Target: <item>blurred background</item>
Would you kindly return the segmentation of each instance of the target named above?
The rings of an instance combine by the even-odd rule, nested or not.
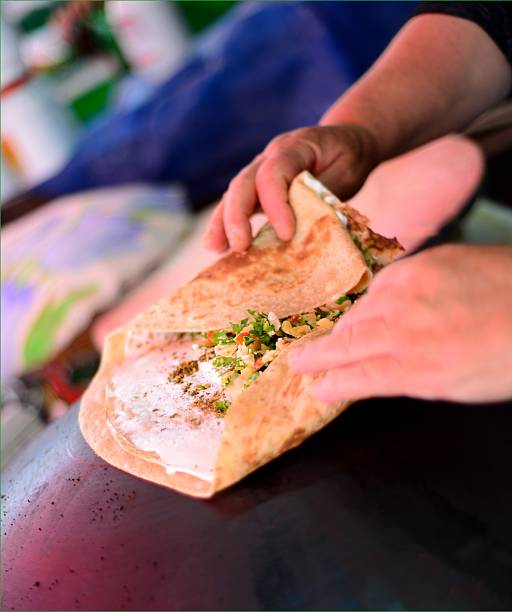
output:
[[[153,88],[171,76],[183,64],[195,36],[233,6],[234,2],[217,1],[209,2],[95,2],[83,0],[64,2],[45,0],[6,0],[2,5],[2,139],[2,168],[5,174],[2,184],[2,199],[8,198],[21,189],[51,176],[68,160],[80,135],[99,117],[118,108],[132,106],[148,95]]]
[[[49,422],[63,414],[80,396],[97,368],[104,335],[143,308],[173,290],[215,258],[201,249],[199,237],[212,203],[220,196],[231,178],[278,133],[317,122],[327,107],[369,67],[415,8],[415,2],[367,2],[97,1],[4,0],[1,5],[1,70],[2,342],[1,346],[3,467]],[[462,229],[466,241],[512,243],[510,152],[497,148],[489,158],[487,176],[477,203]]]

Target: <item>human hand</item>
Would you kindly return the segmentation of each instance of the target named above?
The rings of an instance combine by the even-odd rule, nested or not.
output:
[[[474,194],[482,177],[484,165],[482,152],[474,142],[460,135],[448,135],[380,164],[371,173],[363,186],[348,203],[371,220],[371,229],[385,236],[396,236],[407,252],[413,251],[430,238],[438,234],[442,227],[458,215]]]
[[[250,218],[260,204],[282,241],[289,241],[293,236],[295,223],[293,213],[288,203],[288,187],[295,176],[304,170],[308,170],[331,190],[342,198],[347,198],[357,191],[377,162],[377,145],[374,136],[363,127],[349,124],[302,128],[275,137],[260,154],[234,178],[213,213],[205,234],[204,243],[210,250],[223,251],[229,246],[235,251],[245,251],[252,241]]]
[[[512,396],[512,246],[494,246],[447,245],[428,250],[390,265],[377,275],[367,292],[337,324],[331,334],[290,355],[290,363],[293,370],[304,373],[326,371],[324,378],[314,387],[314,395],[327,403],[349,398],[359,399],[375,396],[407,395],[421,398],[468,402],[504,401]]]

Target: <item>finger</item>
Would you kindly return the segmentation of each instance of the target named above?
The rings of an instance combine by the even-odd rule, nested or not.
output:
[[[298,148],[294,150],[288,149],[265,158],[256,175],[256,185],[260,203],[280,239],[284,241],[292,240],[295,230],[295,220],[293,212],[288,202],[288,192],[290,184],[297,174],[311,166],[313,162],[313,155],[308,156],[303,150]]]
[[[393,354],[395,344],[392,333],[386,322],[380,315],[374,318],[357,321],[345,326],[339,331],[334,331],[327,336],[310,343],[305,347],[290,354],[289,360],[292,369],[301,373],[323,371],[342,367],[360,360],[381,355]]]
[[[261,158],[257,158],[237,175],[232,181],[227,191],[224,195],[224,207],[223,220],[224,230],[229,244],[234,251],[242,252],[248,249],[252,241],[252,237],[251,226],[249,220],[258,205],[258,199],[255,181],[256,173],[261,163]]]
[[[373,357],[330,371],[313,388],[313,394],[323,402],[330,403],[351,399],[361,399],[378,396],[391,396],[408,394],[408,376],[398,359],[390,355]]]
[[[215,208],[208,222],[208,224],[203,236],[203,243],[205,247],[212,251],[221,252],[227,249],[228,243],[224,228],[223,218],[224,212],[224,201],[223,198]]]

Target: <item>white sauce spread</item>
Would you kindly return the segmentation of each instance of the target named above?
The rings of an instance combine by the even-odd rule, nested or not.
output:
[[[341,222],[345,227],[348,227],[348,218],[341,212],[337,210],[336,211],[336,215]]]
[[[108,394],[121,401],[122,405],[118,403],[109,416],[111,429],[125,436],[137,450],[155,453],[168,472],[184,472],[211,481],[223,427],[223,419],[212,410],[205,409],[200,402],[222,391],[216,370],[209,361],[199,361],[197,371],[185,376],[180,384],[168,377],[184,361],[195,360],[204,352],[189,339],[177,341],[164,348],[153,350],[128,364],[113,377]]]
[[[316,179],[309,173],[305,171],[304,178],[304,184],[313,191],[326,203],[332,206],[334,206],[338,200],[321,182]],[[348,220],[346,216],[340,211],[336,210],[336,214],[338,218],[345,227],[348,227]]]
[[[323,194],[327,191],[320,181],[315,178],[309,173],[305,171],[304,178],[304,184],[318,195],[323,198]]]

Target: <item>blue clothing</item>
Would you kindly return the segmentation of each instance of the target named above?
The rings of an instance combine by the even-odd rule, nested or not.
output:
[[[272,137],[284,131],[316,123],[328,107],[371,65],[415,8],[417,4],[406,2],[311,2],[253,3],[245,2],[197,40],[193,51],[183,68],[157,89],[151,97],[135,109],[111,115],[88,132],[70,161],[59,174],[33,190],[32,194],[51,197],[95,187],[141,181],[156,182],[178,181],[186,186],[192,205],[196,208],[220,196],[231,178],[263,148]]]

